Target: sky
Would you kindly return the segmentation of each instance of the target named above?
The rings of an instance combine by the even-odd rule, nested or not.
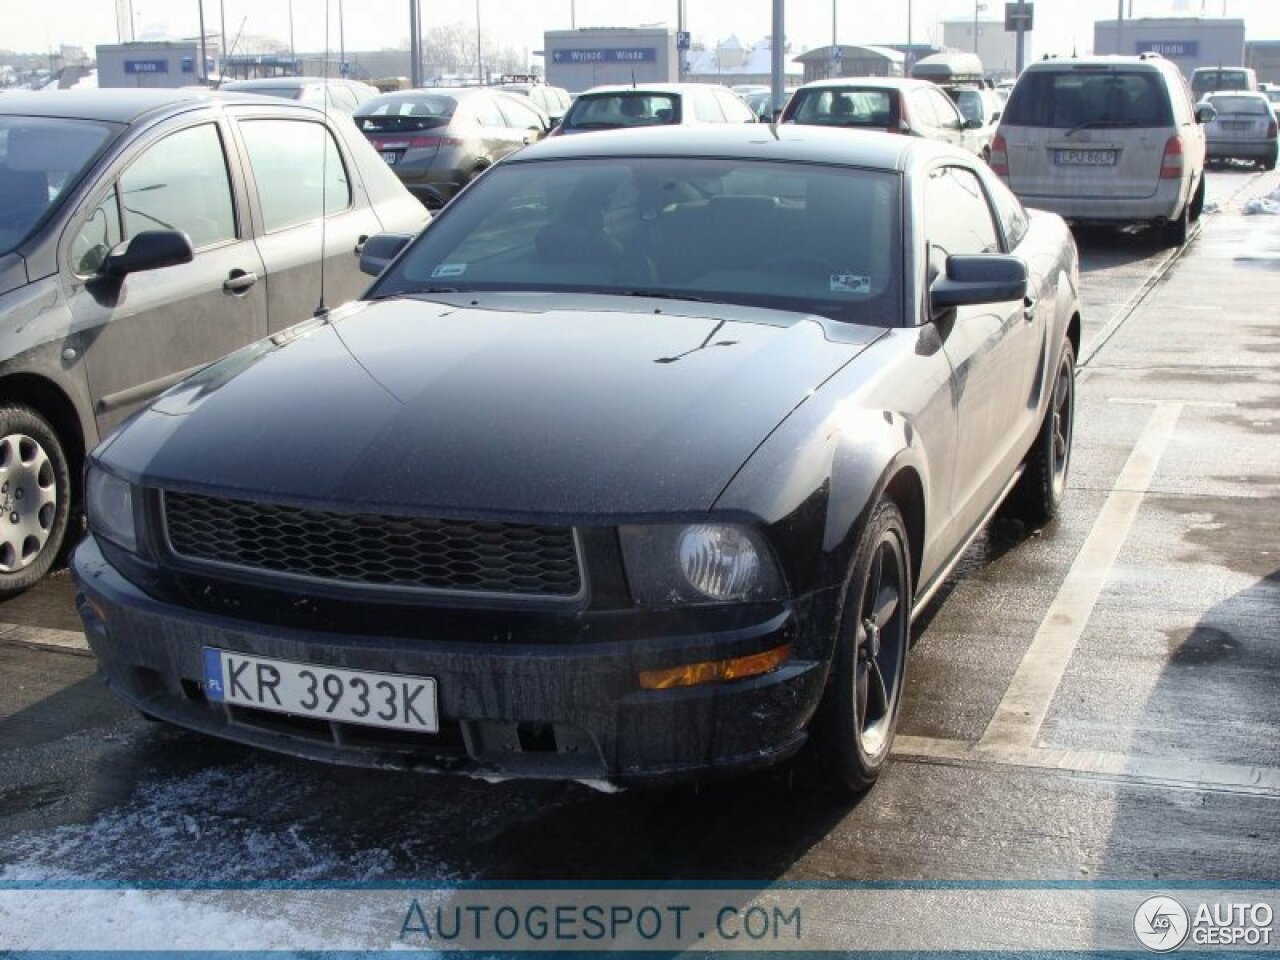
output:
[[[517,49],[540,49],[543,30],[569,28],[572,16],[578,27],[676,24],[677,0],[499,0],[420,0],[424,28],[459,21],[474,25],[478,6],[483,33]],[[906,42],[908,5],[912,6],[914,40],[938,40],[942,18],[973,17],[974,0],[833,0],[787,0],[787,36],[793,46],[802,49],[831,43],[832,2],[835,2],[839,43]],[[88,47],[117,41],[114,0],[0,0],[0,47],[25,52],[46,51],[64,43]],[[291,4],[295,45],[300,52],[325,48],[325,0],[203,0],[206,29],[216,33],[223,7],[228,34],[272,35],[288,43]],[[1115,18],[1118,0],[1037,0],[1030,54],[1088,52],[1092,44],[1093,20]],[[342,5],[346,49],[363,50],[408,45],[408,0],[327,0],[330,11],[330,48],[338,48],[338,10]],[[771,24],[772,0],[685,0],[687,26],[696,40],[710,45],[735,33],[747,45],[767,35]],[[1199,12],[1245,18],[1248,39],[1280,41],[1280,0],[1125,0],[1137,17]],[[169,38],[198,35],[199,0],[131,0],[138,37]],[[1003,2],[985,0],[991,15],[1002,12]]]

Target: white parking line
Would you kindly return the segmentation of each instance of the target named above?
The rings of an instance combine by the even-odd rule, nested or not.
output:
[[[1089,750],[1066,750],[998,745],[991,746],[965,741],[899,735],[894,739],[894,756],[958,762],[992,763],[1000,765],[1069,772],[1122,780],[1195,789],[1210,789],[1280,797],[1280,769],[1245,765],[1191,762],[1184,759],[1171,760]]]
[[[1073,653],[1126,538],[1183,409],[1183,403],[1161,403],[1156,406],[1046,614],[981,739],[981,747],[1033,748],[1036,737]]]
[[[80,631],[70,631],[7,623],[0,623],[0,641],[4,641],[26,645],[83,651],[90,649],[84,636]]]

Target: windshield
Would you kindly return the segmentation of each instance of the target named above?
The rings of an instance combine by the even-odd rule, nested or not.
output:
[[[678,100],[674,95],[626,91],[606,94],[583,95],[576,100],[564,119],[563,126],[565,130],[580,130],[672,124],[681,122]]]
[[[1216,90],[1244,90],[1250,88],[1249,78],[1247,73],[1243,70],[1215,70],[1198,71],[1194,74],[1192,84],[1193,92],[1200,93]]]
[[[986,123],[982,91],[965,89],[959,90],[953,90],[947,91],[956,104],[962,115],[967,122],[976,121],[980,123]]]
[[[1014,126],[1073,128],[1095,126],[1146,128],[1171,126],[1173,122],[1170,102],[1159,75],[1153,71],[1081,70],[1066,71],[1046,70],[1028,72],[1019,80],[1008,103],[1002,122]]]
[[[0,116],[0,255],[14,250],[52,210],[56,208],[79,180],[84,170],[104,147],[112,136],[113,124],[71,119]]]
[[[890,326],[900,323],[901,263],[899,180],[895,174],[811,164],[699,158],[596,158],[504,164],[493,168],[434,222],[370,291],[373,297],[414,292],[500,290],[593,292],[683,298],[808,312],[843,320]]]
[[[1210,102],[1219,113],[1242,115],[1269,116],[1270,111],[1267,104],[1263,99],[1256,97],[1226,96],[1215,96],[1210,98]]]
[[[406,132],[447,126],[452,118],[458,103],[453,97],[438,95],[427,96],[379,98],[368,101],[360,109],[354,119],[357,126],[363,131],[371,133],[384,132]]]
[[[892,90],[844,88],[799,90],[787,108],[785,121],[803,124],[870,127],[885,129],[898,126],[897,98]]]

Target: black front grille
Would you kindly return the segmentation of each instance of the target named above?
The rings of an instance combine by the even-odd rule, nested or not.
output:
[[[194,561],[337,583],[423,590],[561,598],[577,597],[582,587],[573,528],[399,516],[348,514],[167,491],[164,495],[164,514],[169,544],[179,557]]]

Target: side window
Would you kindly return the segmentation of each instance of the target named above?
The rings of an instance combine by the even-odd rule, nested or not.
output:
[[[751,122],[756,118],[749,108],[731,93],[715,90],[714,93],[724,111],[727,120],[731,123],[744,123]]]
[[[120,177],[119,186],[124,216],[124,235],[129,238],[144,230],[174,229],[186,232],[195,250],[236,239],[237,233],[230,183],[220,136],[215,124],[205,124],[172,134],[148,148]]]
[[[1029,218],[1020,201],[998,178],[988,177],[986,184],[1004,233],[1008,250],[1013,251],[1021,242],[1029,227]]]
[[[541,131],[546,129],[546,124],[539,113],[518,100],[504,97],[497,102],[503,116],[506,118],[506,125],[517,130],[523,130],[536,129]]]
[[[349,114],[354,112],[358,105],[354,94],[346,88],[341,86],[329,86],[328,91],[331,108]]]
[[[507,122],[497,105],[491,97],[482,95],[473,99],[473,104],[477,121],[482,127],[501,128],[508,126]]]
[[[286,119],[252,119],[239,122],[255,179],[266,232],[272,232],[344,211],[351,205],[351,192],[343,161],[330,132],[321,124],[313,121]]]
[[[72,241],[70,255],[72,271],[81,276],[90,276],[98,271],[110,249],[122,241],[122,231],[116,190],[114,186],[87,218]]]
[[[952,255],[995,253],[1000,251],[997,233],[988,201],[977,176],[969,170],[950,166],[936,169],[929,176],[925,195],[926,235],[930,245],[929,268],[930,283],[944,271],[946,257]]]
[[[709,91],[699,90],[693,92],[695,115],[698,121],[702,123],[725,123],[725,117],[719,105]]]
[[[910,101],[913,119],[922,126],[931,127],[938,127],[940,119],[935,112],[933,102],[927,95],[928,91],[922,90],[917,90],[910,95]]]
[[[931,90],[927,92],[931,101],[939,126],[947,128],[958,128],[963,126],[963,120],[956,106],[940,91]]]

